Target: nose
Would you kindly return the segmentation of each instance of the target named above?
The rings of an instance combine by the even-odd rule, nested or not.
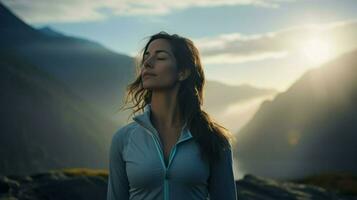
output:
[[[152,68],[152,66],[151,59],[152,61],[151,57],[149,58],[147,58],[147,59],[143,61],[143,66],[144,68],[148,67]]]

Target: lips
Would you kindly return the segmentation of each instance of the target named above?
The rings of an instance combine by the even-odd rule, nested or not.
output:
[[[147,77],[151,77],[156,76],[156,75],[152,73],[144,72],[143,74],[143,78]]]

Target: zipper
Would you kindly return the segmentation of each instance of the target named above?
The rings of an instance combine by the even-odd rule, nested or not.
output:
[[[169,200],[169,186],[167,177],[168,171],[168,169],[170,165],[171,161],[173,157],[174,156],[171,156],[173,151],[175,151],[176,147],[176,143],[174,146],[172,150],[170,151],[169,160],[168,166],[166,167],[164,160],[163,152],[162,147],[161,141],[154,138],[157,137],[150,133],[153,138],[157,151],[159,154],[160,159],[163,167],[164,169],[164,200]],[[147,128],[146,131],[148,131]]]
[[[158,153],[163,167],[165,172],[164,177],[164,200],[169,200],[169,189],[168,176],[167,178],[169,168],[173,158],[176,152],[176,146],[180,143],[190,138],[186,138],[176,143],[171,150],[169,155],[169,159],[168,166],[166,167],[164,159],[164,155],[162,147],[163,146],[159,139],[155,134],[151,133],[151,131],[144,126],[142,126],[152,137],[154,141],[155,145],[156,148]],[[182,134],[182,129],[181,132]]]

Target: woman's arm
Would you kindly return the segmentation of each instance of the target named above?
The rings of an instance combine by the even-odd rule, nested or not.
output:
[[[221,160],[212,164],[211,169],[208,188],[209,190],[209,199],[212,200],[237,200],[237,195],[236,186],[234,178],[232,162],[233,156],[231,146],[225,150],[222,155],[223,155]]]
[[[107,196],[107,200],[128,200],[129,198],[129,185],[127,177],[127,175],[125,167],[125,163],[122,158],[123,141],[123,137],[119,134],[124,134],[120,130],[114,134],[112,138],[110,149],[109,160],[109,168],[108,181]]]

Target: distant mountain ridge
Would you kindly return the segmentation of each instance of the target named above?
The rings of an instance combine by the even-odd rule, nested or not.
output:
[[[38,30],[43,33],[49,36],[52,36],[57,37],[55,36],[61,37],[65,36],[65,35],[54,30],[49,26],[45,26],[38,29]]]
[[[221,110],[225,108],[229,105],[240,102],[247,101],[262,96],[276,94],[278,91],[274,89],[266,88],[259,88],[251,86],[246,84],[240,85],[230,85],[219,82],[212,80],[208,80],[206,86],[204,93],[204,104],[209,110],[213,112]]]

